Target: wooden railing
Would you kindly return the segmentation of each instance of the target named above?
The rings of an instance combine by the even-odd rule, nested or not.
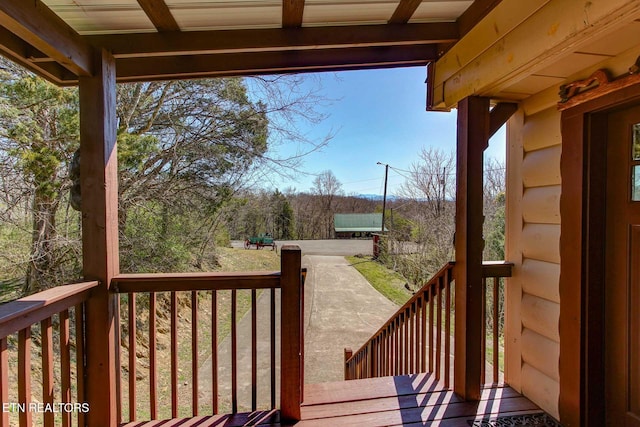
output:
[[[504,353],[504,343],[500,343],[504,337],[504,288],[504,278],[512,276],[513,263],[502,261],[484,261],[483,266],[483,284],[484,288],[482,305],[484,322],[482,324],[482,347],[481,378],[483,382],[497,384],[502,382],[499,372],[504,371],[504,364],[499,355]],[[491,367],[491,378],[486,374],[487,367]],[[491,341],[490,347],[488,343],[489,337]]]
[[[99,282],[85,282],[53,288],[0,306],[0,401],[3,405],[0,414],[0,425],[30,427],[35,424],[47,427],[56,425],[69,426],[73,423],[77,425],[84,425],[84,414],[91,409],[84,396],[84,357],[85,352],[84,303]],[[34,382],[42,385],[41,391],[31,387]],[[17,358],[17,369],[12,364]]]
[[[412,374],[422,372],[435,372],[438,380],[442,374],[448,385],[451,365],[446,355],[450,354],[451,342],[451,286],[454,263],[448,263],[382,326],[357,352],[353,353],[345,348],[345,379],[355,379]]]
[[[112,280],[112,288],[124,299],[120,341],[127,360],[121,360],[117,372],[125,372],[127,378],[119,392],[119,417],[130,421],[190,416],[278,408],[277,391],[280,395],[280,410],[283,418],[298,419],[302,394],[302,351],[303,291],[299,247],[283,247],[281,252],[282,272],[228,273],[142,274],[119,275]],[[229,383],[221,384],[220,331],[227,327],[230,358],[223,363],[225,371],[230,370]],[[163,353],[168,355],[168,369],[160,364],[160,327],[168,329],[168,349]],[[249,332],[239,332],[239,304],[248,309]],[[246,389],[239,385],[240,376],[249,381],[250,396],[244,401],[240,391]],[[206,403],[201,400],[199,387],[205,383],[210,386],[211,396]],[[266,383],[258,381],[258,361],[270,372]],[[277,353],[280,353],[280,390],[276,384]],[[208,370],[212,375],[204,380],[199,375],[200,370]],[[276,329],[280,329],[280,352],[276,348]],[[246,365],[242,364],[240,354],[244,349],[248,355]],[[230,396],[219,397],[225,388],[229,388]],[[160,398],[166,394],[170,400],[161,405]],[[170,414],[161,414],[162,408],[170,408]],[[169,312],[168,319],[159,319],[165,311]],[[209,354],[204,366],[201,353]],[[145,376],[145,384],[141,384],[139,377]],[[203,334],[209,335],[207,340],[200,340]],[[203,323],[203,312],[209,319]],[[148,359],[148,364],[141,365],[143,359]],[[160,384],[168,383],[166,391]],[[258,317],[269,320],[258,322]]]
[[[456,263],[450,262],[443,267],[410,299],[359,349],[355,353],[345,348],[345,380],[430,372],[435,374],[436,381],[442,379],[446,388],[451,386],[453,363],[452,341],[453,331],[453,270]],[[486,298],[487,291],[483,302],[485,321],[483,325],[482,354],[483,378],[485,374],[484,365],[488,350],[492,350],[493,374],[493,382],[499,383],[500,328],[492,325],[500,325],[503,306],[500,290],[501,282],[499,278],[511,275],[512,264],[506,262],[483,262],[483,282],[485,289],[489,289],[490,298]],[[492,343],[489,348],[486,344],[486,330],[491,330]],[[487,288],[487,278],[491,278],[491,288]],[[491,309],[486,309],[489,300]]]

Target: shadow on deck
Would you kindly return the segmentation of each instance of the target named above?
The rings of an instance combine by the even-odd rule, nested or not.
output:
[[[301,412],[302,420],[294,424],[278,422],[278,411],[259,411],[251,413],[144,422],[126,423],[122,427],[198,427],[259,425],[264,426],[286,426],[295,425],[299,427],[334,426],[418,426],[467,427],[477,425],[490,426],[495,424],[485,422],[498,417],[537,414],[544,414],[536,405],[507,386],[500,385],[484,388],[480,402],[465,402],[451,391],[446,389],[429,374],[411,375],[305,385],[305,397]],[[530,425],[547,425],[543,424],[525,424]]]

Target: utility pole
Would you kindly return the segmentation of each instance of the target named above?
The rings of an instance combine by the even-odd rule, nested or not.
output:
[[[382,221],[381,232],[384,233],[385,216],[386,212],[386,204],[387,186],[388,172],[389,166],[388,164],[384,164],[380,162],[377,162],[378,165],[384,165],[385,167],[385,174],[384,187],[383,204]]]

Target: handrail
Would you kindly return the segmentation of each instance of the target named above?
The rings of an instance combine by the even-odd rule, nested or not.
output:
[[[399,317],[421,297],[421,292],[434,285],[441,276],[455,265],[455,261],[451,261],[446,264],[418,291],[401,307],[393,314],[387,322],[374,333],[368,341],[371,341],[375,337],[379,335]],[[354,354],[357,354],[365,349],[369,343],[367,342],[360,347]]]
[[[36,417],[40,418],[46,426],[53,426],[57,418],[51,410],[36,415],[24,408],[32,401],[32,347],[40,347],[41,371],[39,381],[42,385],[42,404],[53,405],[55,398],[60,398],[62,404],[71,404],[74,396],[77,404],[84,402],[84,382],[85,334],[84,321],[85,303],[89,298],[93,289],[100,284],[96,281],[92,281],[55,287],[2,305],[0,309],[0,401],[7,403],[16,400],[9,393],[10,388],[17,388],[17,400],[18,408],[16,413],[10,415],[7,410],[0,413],[0,425],[18,425],[22,427],[31,426]],[[85,425],[85,413],[81,411],[76,413],[66,412],[59,413],[63,425],[71,425],[75,420],[77,425]],[[9,378],[9,353],[17,352],[17,369],[14,380]],[[17,349],[8,345],[14,339],[8,336],[17,333]],[[72,384],[74,370],[77,383],[74,394]],[[60,395],[54,396],[54,386],[57,382]],[[54,346],[54,335],[57,335],[58,346]],[[59,371],[54,370],[54,365],[60,365]]]
[[[72,307],[87,300],[92,289],[98,286],[99,282],[94,281],[59,286],[34,294],[0,305],[0,338],[4,338],[11,334],[19,331],[48,318],[55,314]]]
[[[455,262],[448,262],[419,290],[380,328],[355,352],[345,348],[345,379],[367,378],[390,375],[399,375],[423,372],[435,372],[436,380],[444,376],[445,386],[449,387],[451,367],[449,355],[451,351],[451,285]],[[498,301],[499,278],[511,276],[513,263],[505,261],[484,261],[482,268],[482,276],[483,284],[487,290],[487,278],[493,278],[493,300]],[[498,324],[498,304],[494,304],[491,310],[486,310],[486,300],[483,296],[483,315],[492,314],[494,378],[494,382],[498,382],[498,328],[494,326]],[[483,369],[485,356],[486,336],[483,340]],[[487,331],[484,323],[482,331]]]
[[[114,277],[111,282],[113,291],[117,293],[167,292],[211,290],[267,289],[280,287],[280,271],[256,271],[254,272],[235,272],[231,273],[223,272],[165,273],[120,274]]]
[[[436,372],[436,379],[440,378],[441,367],[447,384],[450,372],[450,363],[442,352],[442,341],[444,337],[445,354],[449,353],[451,342],[450,333],[443,333],[443,328],[450,331],[451,323],[451,297],[450,284],[453,279],[452,272],[455,262],[448,262],[411,298],[355,353],[345,348],[345,379],[352,379],[411,374],[421,372]],[[443,307],[445,312],[443,317]]]

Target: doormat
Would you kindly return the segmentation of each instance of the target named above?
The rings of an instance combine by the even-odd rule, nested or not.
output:
[[[471,427],[562,427],[555,419],[544,413],[540,413],[538,414],[519,415],[511,416],[506,416],[494,418],[490,418],[481,420],[469,420],[468,422]]]

